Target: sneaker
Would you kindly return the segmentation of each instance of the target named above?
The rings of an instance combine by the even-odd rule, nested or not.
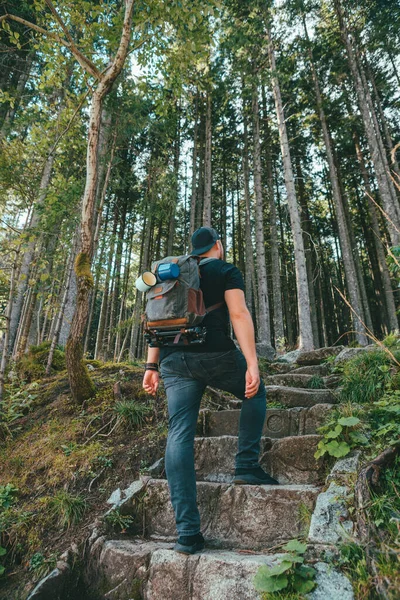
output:
[[[205,543],[204,537],[201,532],[197,534],[192,536],[180,536],[177,541],[174,547],[174,550],[180,553],[187,554],[193,554],[204,549]]]
[[[234,484],[262,485],[279,485],[279,482],[263,470],[259,464],[257,467],[249,468],[235,468],[235,475],[233,479]]]

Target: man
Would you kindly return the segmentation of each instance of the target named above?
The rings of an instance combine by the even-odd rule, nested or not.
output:
[[[168,401],[169,427],[165,459],[165,468],[179,537],[174,549],[185,554],[192,554],[204,548],[204,539],[200,531],[200,518],[196,500],[196,477],[194,465],[194,440],[201,399],[207,385],[232,393],[243,401],[240,418],[238,448],[235,460],[235,474],[233,482],[237,484],[279,484],[265,472],[258,463],[259,447],[266,411],[266,391],[258,370],[253,322],[245,302],[243,277],[235,266],[224,262],[224,249],[217,232],[212,227],[201,227],[192,235],[193,255],[214,259],[200,264],[201,286],[206,307],[223,302],[221,307],[213,310],[204,317],[202,324],[207,330],[205,343],[197,345],[157,348],[148,348],[147,366],[151,369],[144,372],[143,387],[150,394],[155,394],[159,384],[159,374],[156,368],[159,361]],[[232,323],[235,334],[242,351],[238,350],[229,334],[229,317]]]

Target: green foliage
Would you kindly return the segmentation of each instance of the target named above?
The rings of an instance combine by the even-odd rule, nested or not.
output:
[[[284,556],[278,564],[271,567],[267,566],[260,566],[254,579],[254,584],[257,590],[261,592],[266,592],[265,599],[275,598],[275,593],[285,589],[285,592],[304,594],[310,592],[316,585],[313,579],[316,573],[315,569],[304,564],[304,557],[302,556],[306,550],[307,545],[295,539],[293,539],[283,546],[283,550],[290,552]]]
[[[21,358],[15,365],[17,373],[23,381],[30,382],[39,379],[45,375],[46,368],[51,344],[51,341],[45,341],[37,346],[30,346],[28,353]],[[58,348],[57,347],[54,352],[52,366],[52,373],[59,372],[65,370],[65,352]]]
[[[68,528],[72,525],[76,524],[80,522],[87,508],[86,500],[80,495],[74,495],[69,492],[64,490],[59,490],[54,497],[49,499],[49,507],[53,515],[57,520],[60,526],[64,528]]]
[[[352,359],[346,362],[343,368],[343,388],[341,394],[341,400],[345,400],[363,405],[377,399],[383,395],[385,386],[389,381],[391,376],[390,368],[393,363],[390,357],[386,352],[377,350],[378,351],[363,352]],[[400,357],[400,352],[397,356]]]
[[[315,375],[311,377],[307,383],[307,388],[310,389],[324,389],[325,385],[324,381],[322,377],[317,375]]]
[[[152,412],[152,408],[148,405],[134,401],[122,400],[117,402],[114,407],[114,410],[128,428],[133,430],[144,425],[147,416]]]
[[[362,421],[356,416],[351,414],[346,416],[341,416],[340,407],[338,411],[330,416],[328,422],[316,430],[323,435],[322,439],[318,442],[317,450],[313,456],[318,459],[326,454],[337,458],[345,456],[355,447],[368,444],[368,438],[362,430]]]
[[[43,554],[39,552],[35,552],[32,556],[29,562],[29,571],[34,573],[36,578],[39,579],[43,578],[48,572],[55,568],[57,560],[56,555],[52,553],[47,559]]]
[[[123,531],[127,530],[133,522],[133,518],[128,515],[122,515],[119,510],[120,509],[115,509],[109,513],[104,517],[104,521],[113,528],[117,528]]]
[[[0,511],[10,507],[15,501],[18,493],[18,489],[11,484],[6,484],[5,486],[3,485],[0,486]]]
[[[20,383],[17,385],[11,385],[7,388],[7,392],[5,400],[2,405],[2,417],[5,422],[9,424],[29,413],[32,410],[37,394],[31,393],[36,389],[38,385],[35,381],[28,386],[20,387]]]

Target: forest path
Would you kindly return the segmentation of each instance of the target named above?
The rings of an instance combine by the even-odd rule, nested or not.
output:
[[[328,356],[337,354],[340,348],[324,348],[308,354],[301,367],[286,365],[278,367],[282,372],[264,379],[267,386],[267,401],[276,405],[268,408],[261,445],[260,463],[281,485],[232,485],[240,409],[240,402],[232,400],[233,409],[214,411],[205,409],[200,412],[195,448],[198,505],[207,548],[203,552],[188,556],[177,553],[172,549],[176,536],[175,522],[166,479],[145,477],[133,485],[131,491],[119,506],[120,513],[134,518],[138,535],[116,539],[112,536],[93,537],[90,566],[87,575],[91,590],[99,600],[259,600],[263,596],[254,589],[253,578],[261,565],[277,565],[282,557],[281,545],[292,538],[307,539],[311,517],[319,496],[327,488],[328,463],[323,460],[316,461],[314,455],[320,436],[315,431],[336,400],[334,390],[327,388],[338,382],[328,374],[329,367],[321,362]],[[315,566],[317,587],[305,597],[310,600],[349,600],[354,597],[351,585],[347,578],[328,563],[320,560],[322,545],[313,543],[308,538],[307,563]],[[307,384],[311,379],[312,386],[319,382],[321,389],[308,389]]]

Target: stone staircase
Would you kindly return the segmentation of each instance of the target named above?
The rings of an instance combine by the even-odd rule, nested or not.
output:
[[[207,543],[207,550],[191,556],[178,554],[172,550],[176,535],[175,522],[166,479],[143,477],[128,488],[111,510],[118,508],[119,513],[133,517],[135,534],[130,538],[112,535],[102,536],[94,529],[89,545],[90,558],[85,579],[90,582],[90,598],[101,600],[257,600],[262,597],[254,588],[252,580],[260,566],[278,564],[283,555],[278,546],[292,538],[307,534],[309,524],[303,520],[312,514],[328,473],[326,462],[314,460],[314,455],[319,438],[315,431],[336,400],[326,365],[320,364],[330,350],[312,352],[300,368],[291,364],[287,371],[265,378],[267,390],[267,414],[261,446],[260,463],[281,484],[273,486],[232,485],[240,408],[216,411],[201,410],[195,442],[195,462],[197,478],[197,496],[201,519],[201,528]],[[339,572],[331,569],[331,565],[318,559],[318,552],[313,565],[317,570],[317,590],[307,595],[308,599],[351,600],[353,593],[349,581]],[[307,383],[314,374],[323,377],[324,387],[320,389],[307,389]],[[268,409],[268,403],[274,400],[284,407]],[[335,355],[341,348],[331,348],[330,353]]]

